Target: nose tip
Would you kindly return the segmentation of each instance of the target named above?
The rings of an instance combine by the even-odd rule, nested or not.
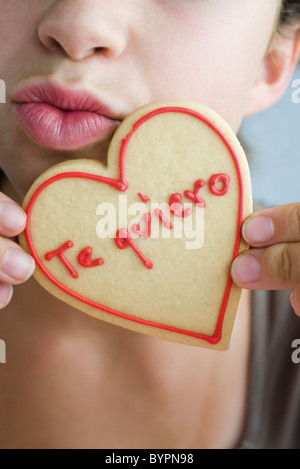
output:
[[[126,34],[115,13],[110,12],[102,6],[101,13],[95,12],[95,4],[85,3],[85,8],[77,6],[72,2],[65,0],[63,9],[59,1],[47,12],[41,21],[38,28],[38,36],[43,45],[51,52],[62,51],[70,58],[75,61],[83,60],[94,55],[102,55],[108,58],[115,58],[122,53],[126,45]]]

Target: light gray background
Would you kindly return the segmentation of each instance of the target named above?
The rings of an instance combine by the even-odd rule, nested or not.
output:
[[[248,156],[252,182],[253,194],[254,199],[269,205],[279,205],[300,201],[300,104],[293,103],[292,98],[297,89],[292,87],[294,80],[300,80],[300,67],[299,66],[284,97],[270,109],[255,116],[246,118],[239,133],[239,138],[246,147],[245,149]],[[300,81],[297,88],[300,89]],[[300,98],[300,91],[297,96]]]

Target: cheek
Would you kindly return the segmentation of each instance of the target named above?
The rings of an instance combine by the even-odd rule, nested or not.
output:
[[[270,22],[266,24],[265,17],[258,19],[259,8],[250,9],[248,2],[249,16],[246,24],[240,20],[242,13],[229,21],[224,22],[220,14],[213,25],[211,21],[201,21],[198,25],[192,22],[172,25],[172,31],[164,30],[160,37],[160,41],[152,43],[152,47],[148,47],[150,58],[148,62],[154,99],[182,98],[198,101],[213,108],[237,131],[244,116],[253,85],[257,77],[272,33],[273,24],[270,14]]]
[[[18,0],[0,0],[0,76],[4,73],[13,77],[18,69],[25,65],[30,65],[32,51],[37,47],[38,41],[37,32],[39,21],[47,7],[47,0],[42,2],[39,0],[32,0],[25,2]]]
[[[227,50],[211,47],[201,54],[197,48],[192,44],[188,53],[178,54],[178,48],[173,53],[169,50],[167,66],[162,58],[157,59],[152,69],[157,71],[153,76],[153,100],[160,99],[170,99],[175,98],[197,101],[212,108],[221,115],[237,131],[243,116],[256,74],[252,72],[258,67],[258,61],[254,60],[245,64],[238,52],[231,49]]]

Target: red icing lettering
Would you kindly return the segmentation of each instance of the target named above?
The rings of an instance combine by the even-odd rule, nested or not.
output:
[[[97,258],[99,259],[92,260],[92,256],[93,250],[91,247],[86,247],[86,248],[82,250],[78,256],[78,261],[81,266],[88,268],[94,267],[98,266],[103,265],[104,262],[102,258]]]
[[[201,180],[196,181],[195,185],[194,186],[194,192],[192,192],[188,190],[184,192],[185,196],[189,199],[191,200],[202,208],[204,208],[207,206],[206,205],[205,201],[201,198],[200,199],[199,193],[200,189],[204,187],[205,185],[205,181],[201,179]]]
[[[170,204],[169,202],[171,212],[177,217],[182,218],[188,217],[192,215],[192,209],[188,208],[183,211],[181,210],[180,209],[182,202],[182,198],[180,194],[173,194],[170,199]]]
[[[150,198],[140,193],[138,193],[139,196],[144,203],[150,202],[151,200]]]
[[[163,224],[164,226],[170,230],[174,229],[173,228],[173,226],[171,222],[163,215],[162,210],[158,209],[155,209],[155,214]]]
[[[139,225],[134,224],[131,228],[134,233],[139,235],[141,237],[145,238],[149,238],[151,235],[151,223],[152,217],[151,219],[151,214],[145,214],[144,217],[147,227],[146,232],[142,232]]]
[[[78,273],[77,272],[68,261],[65,256],[65,254],[64,254],[66,250],[72,248],[74,245],[72,241],[67,241],[65,244],[58,249],[54,251],[50,252],[45,255],[46,260],[51,261],[56,254],[68,270],[72,276],[75,279],[79,277]]]
[[[230,179],[231,178],[227,175],[222,173],[214,175],[210,178],[209,186],[212,193],[217,196],[223,196],[227,194],[229,189]],[[221,189],[217,189],[216,186],[218,182],[221,182],[223,186]]]
[[[141,260],[148,269],[152,269],[153,265],[151,261],[145,257],[143,253],[135,246],[131,237],[127,229],[121,229],[117,232],[115,240],[117,245],[119,249],[125,249],[129,247],[131,247]]]

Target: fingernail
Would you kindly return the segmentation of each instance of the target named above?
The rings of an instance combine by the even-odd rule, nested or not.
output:
[[[236,259],[233,264],[232,272],[234,279],[237,283],[250,283],[258,281],[260,277],[261,267],[259,262],[255,256],[249,255],[244,255],[241,257]]]
[[[10,302],[13,292],[13,288],[11,285],[3,283],[0,283],[0,308],[6,307],[9,302]]]
[[[246,220],[243,226],[243,236],[246,242],[250,244],[255,243],[262,243],[266,242],[271,241],[274,235],[274,225],[272,220],[270,217],[262,216],[255,216]]]
[[[290,301],[292,306],[295,311],[299,309],[298,308],[297,304],[295,291],[293,290],[290,296]]]
[[[0,227],[10,230],[16,230],[24,225],[26,221],[26,215],[24,211],[16,204],[11,202],[2,202],[0,205]]]
[[[3,257],[2,262],[2,272],[13,278],[17,280],[25,280],[31,276],[35,268],[35,264],[33,258],[18,248],[11,248],[6,251]]]

